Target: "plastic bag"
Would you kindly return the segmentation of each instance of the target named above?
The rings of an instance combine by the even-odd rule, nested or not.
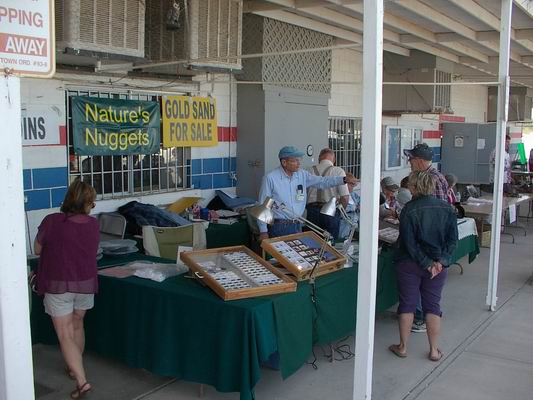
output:
[[[186,266],[178,264],[154,263],[134,263],[131,267],[135,269],[134,275],[141,278],[150,279],[159,282],[161,282],[170,277],[182,274],[188,271],[188,269]]]

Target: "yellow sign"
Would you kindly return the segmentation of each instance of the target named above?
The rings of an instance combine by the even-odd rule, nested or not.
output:
[[[214,146],[218,144],[216,100],[211,98],[180,96],[165,96],[163,99],[162,111],[163,117],[163,147],[201,147]]]

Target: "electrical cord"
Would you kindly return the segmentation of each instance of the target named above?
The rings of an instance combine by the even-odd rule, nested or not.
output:
[[[26,209],[25,211],[26,229],[28,240],[30,252],[30,254],[33,254],[33,248],[31,238],[30,228],[29,223],[29,219],[28,212]]]

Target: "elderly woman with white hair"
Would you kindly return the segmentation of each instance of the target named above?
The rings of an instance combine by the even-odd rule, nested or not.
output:
[[[400,234],[395,256],[395,266],[399,295],[399,307],[398,305],[400,343],[389,346],[389,350],[399,357],[403,358],[407,356],[407,345],[419,296],[422,300],[422,309],[425,314],[430,351],[427,357],[432,361],[440,361],[442,353],[438,346],[438,339],[440,334],[441,316],[440,300],[447,273],[447,268],[458,241],[457,222],[455,211],[448,203],[433,196],[435,185],[433,178],[425,171],[414,171],[409,176],[408,185],[413,195],[413,199],[404,206],[400,218]]]

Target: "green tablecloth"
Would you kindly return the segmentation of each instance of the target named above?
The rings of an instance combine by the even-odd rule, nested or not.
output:
[[[478,241],[478,237],[475,235],[471,235],[465,237],[459,241],[456,249],[452,256],[452,263],[455,263],[462,258],[467,255],[469,256],[469,263],[472,263],[480,252]]]
[[[87,348],[104,356],[116,358],[130,366],[146,369],[157,374],[211,385],[221,392],[240,392],[243,400],[253,399],[253,389],[261,375],[260,365],[274,352],[279,351],[281,373],[285,379],[304,364],[311,355],[313,344],[322,344],[341,339],[354,331],[356,319],[357,266],[319,277],[316,282],[316,305],[311,302],[311,288],[307,282],[299,282],[297,292],[273,296],[224,302],[209,289],[183,276],[170,278],[161,283],[134,277],[122,279],[99,276],[100,291],[95,300],[95,308],[87,313],[86,324]],[[381,312],[393,306],[398,299],[391,249],[384,248],[378,260],[378,271],[376,311]],[[31,320],[33,341],[51,344],[57,342],[50,318],[44,314],[42,299],[34,296]],[[474,236],[461,240],[454,255],[457,259],[467,254],[474,258],[480,251]],[[137,259],[163,260],[136,254],[128,257],[107,257],[100,261],[100,266],[121,264]]]
[[[213,248],[230,246],[241,245],[250,246],[250,231],[246,219],[240,219],[239,221],[231,225],[227,225],[214,223],[210,223],[208,228],[206,230],[206,234],[207,248]]]
[[[355,329],[355,306],[356,268],[348,268],[317,279],[317,305],[319,312],[316,316],[310,300],[310,286],[304,282],[300,283],[296,292],[273,296],[224,302],[209,289],[184,276],[170,278],[161,283],[134,277],[121,279],[99,276],[100,291],[95,300],[95,308],[86,314],[86,336],[87,348],[101,355],[118,359],[130,366],[146,369],[157,374],[211,385],[221,392],[241,392],[241,399],[252,399],[254,386],[261,376],[260,366],[272,353],[279,351],[282,377],[289,376],[305,363],[312,352],[313,343],[324,343],[344,337]],[[34,298],[31,320],[33,342],[57,343],[50,319],[44,312],[41,298]],[[103,258],[101,265],[125,263],[134,259],[155,259],[137,254],[129,257]]]

